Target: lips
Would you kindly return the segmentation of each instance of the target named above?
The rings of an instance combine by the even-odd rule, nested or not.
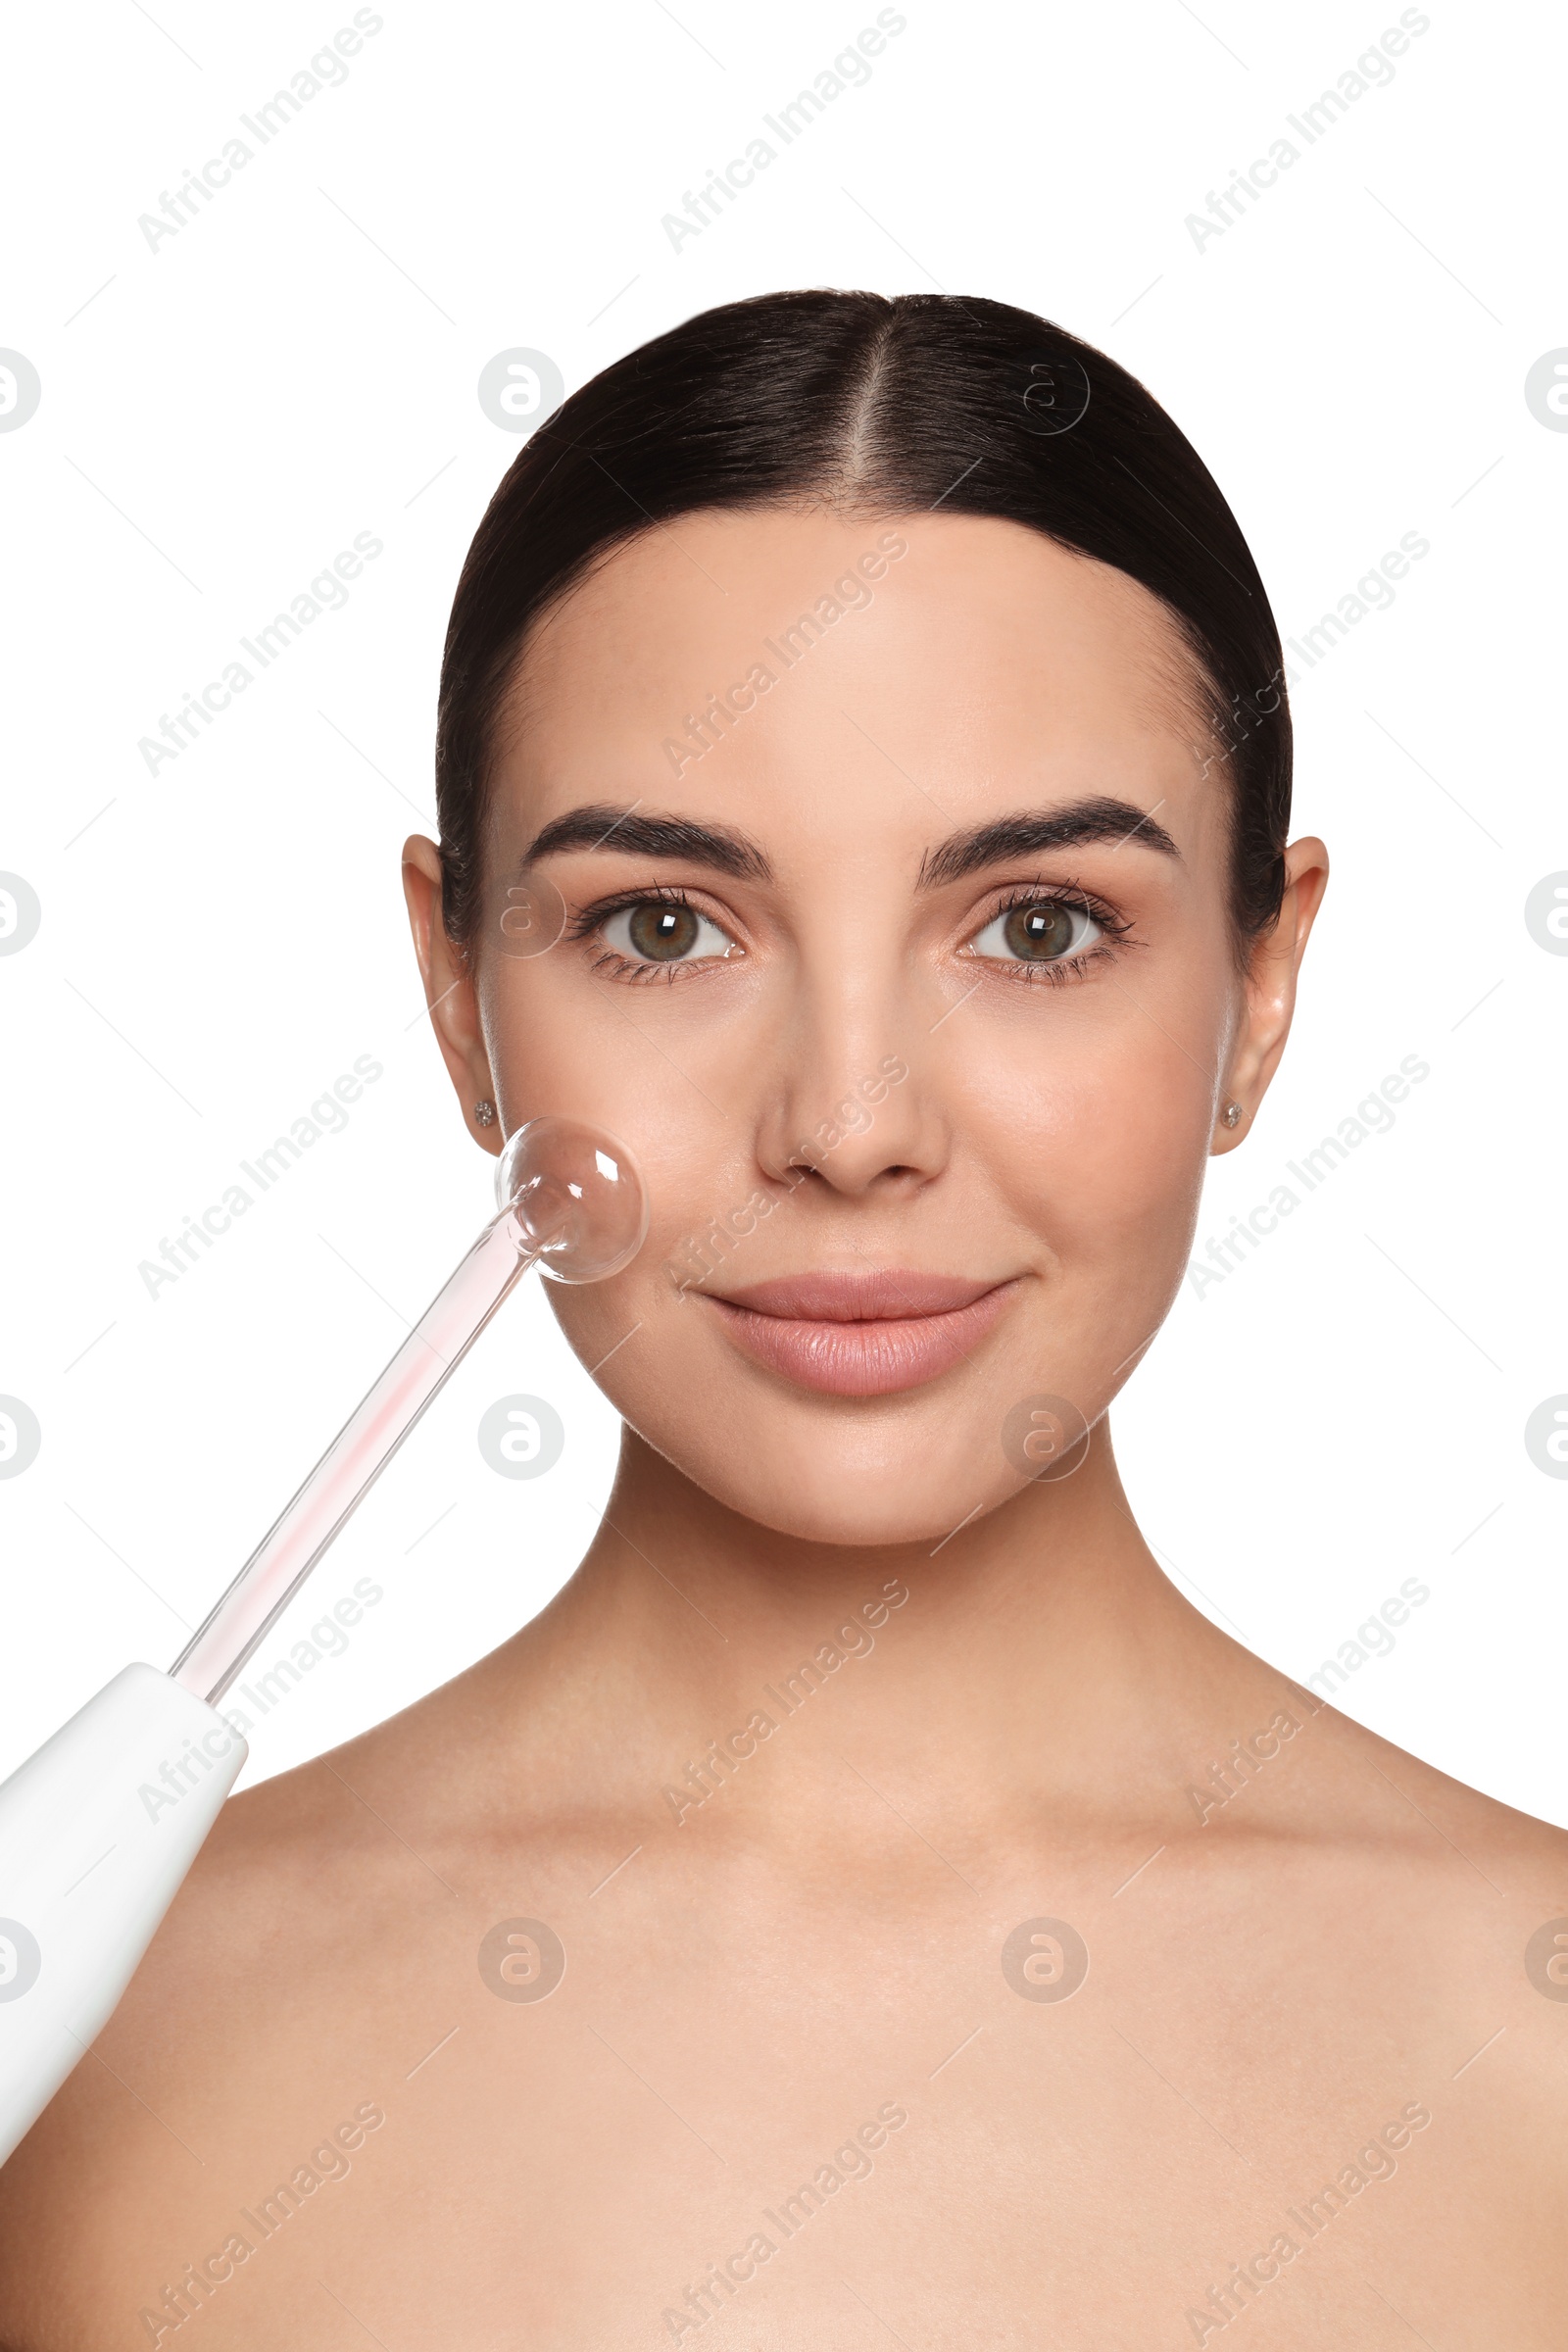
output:
[[[833,1396],[865,1396],[893,1394],[925,1385],[966,1358],[1000,1316],[1016,1284],[1010,1280],[993,1282],[898,1269],[837,1273],[815,1272],[772,1280],[724,1296],[702,1294],[722,1318],[729,1336],[757,1362],[801,1386]]]

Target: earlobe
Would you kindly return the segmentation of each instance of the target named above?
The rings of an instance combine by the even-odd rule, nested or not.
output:
[[[1209,1149],[1209,1156],[1221,1155],[1242,1139],[1236,1132],[1241,1126],[1244,1115],[1243,1103],[1235,1097],[1227,1097],[1219,1113]]]

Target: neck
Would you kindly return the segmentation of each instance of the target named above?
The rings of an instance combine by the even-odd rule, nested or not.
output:
[[[1165,1577],[1132,1520],[1103,1421],[1079,1471],[1029,1485],[1007,1503],[935,1544],[851,1548],[804,1543],[732,1514],[628,1431],[603,1526],[576,1576],[535,1625],[496,1656],[497,1670],[518,1676],[518,1742],[582,1740],[606,1799],[628,1802],[701,1788],[704,1758],[717,1788],[759,1715],[774,1729],[751,1734],[811,1768],[747,1775],[748,1800],[787,1815],[818,1801],[821,1755],[836,1753],[890,1790],[937,1782],[997,1831],[1048,1804],[1055,1821],[1091,1834],[1162,1815],[1229,1736],[1247,1736],[1286,1699],[1283,1680],[1216,1630]]]

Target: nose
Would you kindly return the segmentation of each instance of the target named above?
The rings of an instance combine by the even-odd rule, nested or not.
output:
[[[774,1085],[760,1123],[757,1159],[767,1175],[789,1182],[796,1170],[808,1169],[835,1194],[854,1199],[879,1189],[919,1190],[946,1167],[952,1143],[948,1124],[930,1087],[928,1066],[915,1048],[912,1023],[892,993],[855,1002],[847,988],[805,993],[797,1000]]]

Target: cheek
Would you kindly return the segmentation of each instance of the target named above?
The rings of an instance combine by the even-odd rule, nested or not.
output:
[[[1185,1260],[1206,1165],[1212,1111],[1207,1071],[1215,1056],[1214,1022],[1162,1005],[1156,1017],[1127,998],[1109,1020],[1054,1025],[1034,1049],[976,1055],[969,1064],[963,1116],[974,1152],[1013,1217],[1040,1240],[1061,1277],[1100,1272],[1143,1293],[1158,1289]]]
[[[713,1076],[711,1048],[700,1037],[672,1033],[664,984],[638,990],[586,977],[579,950],[500,966],[484,992],[484,1026],[507,1131],[547,1112],[588,1120],[604,1128],[631,1152],[648,1190],[650,1232],[636,1268],[657,1264],[710,1219],[740,1210],[756,1189],[743,1122],[720,1104],[732,1089]]]
[[[501,971],[486,996],[485,1025],[506,1131],[546,1112],[592,1121],[628,1147],[643,1179],[649,1206],[648,1240],[632,1266],[604,1284],[547,1287],[556,1317],[585,1365],[617,1349],[601,1385],[618,1405],[626,1405],[625,1382],[640,1396],[647,1383],[638,1360],[651,1367],[681,1352],[697,1310],[680,1293],[736,1252],[754,1257],[766,1247],[767,1221],[755,1214],[760,1181],[746,1120],[720,1103],[736,1090],[697,1039],[671,1036],[662,990],[615,990],[612,982],[584,985],[580,969],[547,956]],[[663,1028],[659,1047],[649,1042],[649,1032]]]

